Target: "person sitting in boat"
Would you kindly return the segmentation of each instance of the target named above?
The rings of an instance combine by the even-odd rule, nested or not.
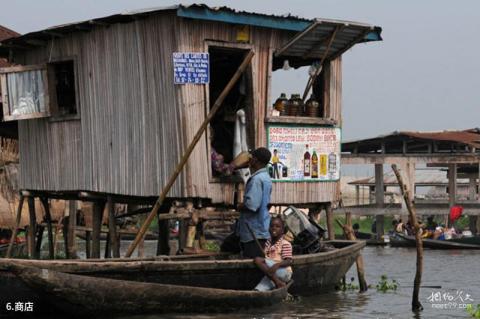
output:
[[[279,217],[273,217],[271,220],[269,230],[271,238],[266,243],[264,251],[266,257],[257,257],[253,260],[255,264],[265,275],[255,289],[259,291],[267,291],[276,287],[279,288],[285,286],[287,282],[291,279],[292,273],[291,264],[292,266],[292,248],[291,243],[284,239],[284,221]]]
[[[405,234],[405,226],[403,222],[402,223],[402,219],[399,219],[398,223],[396,225],[395,232]]]
[[[441,226],[437,226],[433,235],[433,239],[440,240],[445,240],[444,229],[443,225],[439,225]]]
[[[238,207],[240,214],[237,224],[236,233],[240,240],[243,258],[253,258],[263,256],[263,249],[267,240],[270,236],[269,232],[270,216],[268,206],[270,199],[272,187],[272,183],[266,167],[271,157],[271,153],[267,148],[261,147],[253,151],[249,163],[248,162],[251,175],[245,186],[245,192],[243,202]]]

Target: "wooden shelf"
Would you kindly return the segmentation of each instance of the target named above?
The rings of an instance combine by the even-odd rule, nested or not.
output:
[[[266,123],[271,123],[294,124],[303,124],[324,125],[334,126],[338,123],[335,120],[328,118],[300,117],[294,116],[273,116],[269,117],[266,117],[265,120]]]

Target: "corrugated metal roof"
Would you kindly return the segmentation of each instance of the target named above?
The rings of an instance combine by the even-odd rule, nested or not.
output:
[[[289,56],[305,58],[318,58],[322,57],[326,54],[326,58],[333,59],[341,55],[355,44],[363,41],[368,34],[373,33],[377,33],[379,38],[376,40],[380,40],[380,32],[376,32],[376,27],[367,24],[353,23],[345,21],[341,22],[332,20],[316,19],[309,27],[299,34],[282,48],[276,52],[276,56]]]
[[[415,186],[448,186],[447,171],[443,170],[433,169],[423,169],[415,171]],[[357,180],[347,183],[351,185],[371,186],[375,186],[375,176]],[[389,172],[384,174],[384,186],[397,186],[398,184],[397,178],[393,172]],[[457,184],[469,184],[469,180],[464,178],[457,178]]]
[[[201,4],[194,4],[188,6],[178,5],[145,9],[141,10],[131,11],[100,18],[56,26],[30,33],[2,42],[0,46],[13,46],[28,43],[29,40],[46,40],[58,34],[89,30],[94,25],[106,25],[116,23],[126,23],[142,17],[165,11],[174,11],[179,16],[185,18],[214,21],[237,24],[242,24],[277,29],[281,29],[300,32],[305,29],[313,23],[322,23],[326,25],[337,25],[341,26],[348,25],[352,28],[372,28],[370,32],[356,42],[380,41],[381,28],[367,25],[360,23],[347,21],[319,19],[315,20],[306,19],[288,15],[284,16],[255,13],[235,10],[227,7],[211,7]]]

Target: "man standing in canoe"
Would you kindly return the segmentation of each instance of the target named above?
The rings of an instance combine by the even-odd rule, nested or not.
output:
[[[239,205],[240,216],[237,226],[236,233],[240,240],[243,257],[250,258],[261,257],[265,256],[263,250],[265,243],[270,237],[269,231],[270,217],[268,206],[270,199],[272,187],[272,183],[266,167],[271,158],[271,153],[267,148],[261,147],[253,151],[249,164],[251,176],[246,185],[243,203]]]

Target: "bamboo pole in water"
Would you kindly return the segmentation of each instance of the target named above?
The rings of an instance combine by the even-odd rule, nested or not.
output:
[[[421,283],[422,274],[423,266],[423,245],[420,228],[416,215],[416,211],[408,189],[404,183],[399,171],[396,165],[392,163],[392,169],[394,172],[398,181],[401,191],[403,197],[410,216],[411,223],[413,224],[415,230],[416,248],[417,253],[416,272],[414,282],[414,288],[412,298],[412,311],[417,312],[423,310],[423,306],[421,304],[419,300],[419,291]]]
[[[138,244],[141,241],[163,202],[178,176],[182,170],[194,148],[206,129],[208,124],[214,116],[221,106],[225,98],[238,80],[251,61],[254,55],[253,51],[249,51],[245,58],[216,101],[188,147],[179,163],[161,193],[152,210],[141,227],[135,239],[129,247],[126,253],[125,257],[130,257]]]

